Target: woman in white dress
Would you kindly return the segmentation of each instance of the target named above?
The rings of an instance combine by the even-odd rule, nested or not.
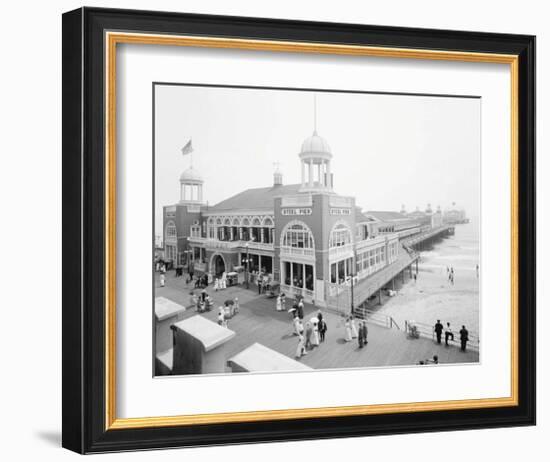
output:
[[[313,331],[311,342],[313,347],[319,346],[320,342],[319,343],[319,338],[318,319],[316,318],[312,319]]]
[[[294,334],[299,336],[300,334],[300,320],[297,315],[293,319],[294,330]]]
[[[354,339],[358,337],[358,333],[354,317],[352,316],[350,316],[350,320],[351,334],[352,338]]]
[[[304,339],[303,335],[299,335],[298,342],[298,344],[296,352],[296,358],[301,358],[302,356],[307,354],[307,352],[305,350]]]
[[[218,291],[220,287],[219,283],[219,279],[217,278],[215,278],[214,285],[214,290],[217,291]]]
[[[352,341],[352,335],[351,322],[350,317],[346,317],[345,324],[345,341],[348,342]]]
[[[276,305],[276,310],[278,311],[282,311],[282,308],[281,295],[279,295],[277,296]]]

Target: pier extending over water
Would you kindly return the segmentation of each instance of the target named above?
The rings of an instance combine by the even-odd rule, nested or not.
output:
[[[377,297],[380,305],[381,303],[383,290],[395,290],[396,279],[404,284],[406,278],[413,278],[413,274],[418,274],[418,260],[420,256],[418,252],[430,246],[435,242],[443,238],[454,234],[455,225],[444,225],[439,227],[427,230],[400,240],[398,257],[395,261],[368,277],[358,280],[354,278],[345,284],[328,284],[329,293],[327,309],[343,314],[354,314],[362,317],[363,312],[362,307],[365,303]]]

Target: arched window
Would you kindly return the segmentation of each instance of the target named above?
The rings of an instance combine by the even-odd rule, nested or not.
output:
[[[298,248],[314,248],[314,243],[313,236],[309,228],[303,222],[291,222],[286,226],[281,235],[281,244],[282,246]]]
[[[190,236],[193,237],[200,237],[200,226],[198,225],[192,225],[190,228]]]
[[[266,217],[263,222],[263,226],[266,227],[272,227],[274,226],[273,221],[270,217]]]
[[[226,218],[224,222],[224,226],[231,226],[231,220],[230,218]]]
[[[168,242],[173,242],[177,240],[177,231],[175,223],[173,221],[169,221],[166,225],[165,232],[165,241]]]
[[[247,218],[243,218],[241,225],[241,226],[246,227],[250,226],[249,225],[249,219]]]
[[[261,222],[259,218],[257,217],[255,217],[252,222],[252,226],[254,227],[258,227],[261,226]]]
[[[329,243],[330,248],[342,246],[346,245],[351,243],[352,239],[351,232],[349,228],[346,224],[342,223],[337,223],[333,228],[331,232]]]
[[[214,223],[215,223],[214,219],[211,217],[208,218],[207,227],[207,234],[208,238],[213,239],[214,239],[216,235],[216,231]]]
[[[232,222],[232,225],[237,227],[240,226],[240,219],[237,217],[235,217]]]

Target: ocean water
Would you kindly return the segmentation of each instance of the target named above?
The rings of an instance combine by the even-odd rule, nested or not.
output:
[[[479,332],[479,279],[476,273],[476,265],[480,265],[480,245],[478,224],[474,222],[469,223],[456,225],[454,235],[437,242],[432,249],[420,252],[419,271],[417,283],[410,279],[398,292],[396,296],[388,300],[380,308],[379,312],[393,317],[400,325],[404,325],[406,319],[433,325],[437,319],[450,323],[454,328],[464,325],[474,333]],[[455,280],[454,285],[449,282],[447,268],[454,268]]]
[[[480,264],[479,230],[478,224],[474,222],[464,224],[455,225],[455,235],[447,238],[434,245],[432,250],[421,252],[421,266],[426,269],[443,270],[446,272],[447,267],[453,267],[455,271],[465,272],[472,271],[475,275],[476,269],[476,265]]]

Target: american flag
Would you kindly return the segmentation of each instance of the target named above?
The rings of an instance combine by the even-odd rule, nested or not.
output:
[[[181,151],[183,156],[190,154],[193,152],[192,142],[191,138],[187,143],[182,149]]]

